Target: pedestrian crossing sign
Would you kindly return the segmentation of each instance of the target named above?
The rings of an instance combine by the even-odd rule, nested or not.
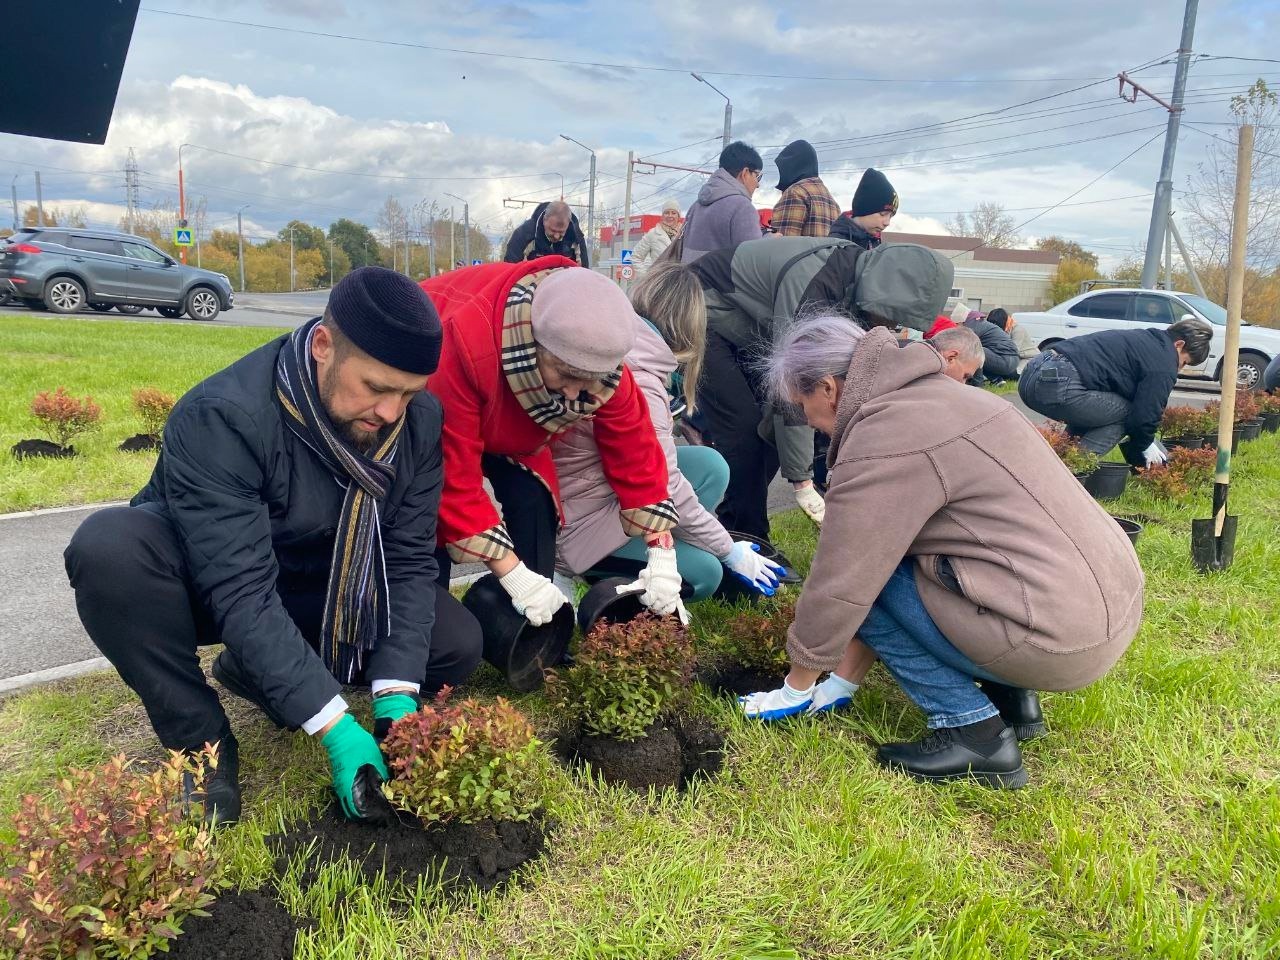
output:
[[[633,263],[633,251],[629,249],[623,249],[621,252],[620,263],[625,265]]]
[[[173,239],[174,246],[185,247],[189,247],[193,245],[192,230],[189,228],[174,228]]]

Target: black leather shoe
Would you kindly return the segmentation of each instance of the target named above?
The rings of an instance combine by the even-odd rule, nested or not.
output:
[[[214,826],[238,823],[241,812],[241,793],[238,777],[238,742],[228,728],[216,745],[217,766],[212,769],[207,759],[203,760],[204,774],[202,789],[197,789],[194,776],[186,772],[183,776],[182,800],[185,805],[200,804],[204,821]]]
[[[290,725],[272,711],[254,684],[248,680],[238,660],[229,651],[224,649],[212,664],[211,671],[214,678],[235,696],[253,703],[261,709],[277,728],[295,731],[299,728]]]
[[[1010,789],[1026,786],[1028,779],[1014,732],[1006,727],[992,739],[971,742],[964,734],[965,727],[953,729],[939,728],[917,742],[884,744],[877,749],[877,760],[882,766],[903,772],[918,780],[937,782],[972,779],[993,788]]]
[[[981,679],[978,686],[998,710],[1001,718],[1013,731],[1019,742],[1047,735],[1047,727],[1036,691],[1019,688]]]

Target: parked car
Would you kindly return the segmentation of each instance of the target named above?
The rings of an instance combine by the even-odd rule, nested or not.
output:
[[[214,320],[221,311],[233,309],[234,294],[228,276],[179,263],[143,238],[119,232],[57,227],[38,227],[19,230],[0,246],[0,287],[10,292],[12,298],[62,314],[76,313],[88,306],[102,311],[115,307],[124,313],[136,313],[145,307],[155,308],[163,315],[174,319],[185,314],[199,321]]]
[[[1017,313],[1015,317],[1017,323],[1029,332],[1042,351],[1063,339],[1108,329],[1128,329],[1136,326],[1163,327],[1189,316],[1205,320],[1215,327],[1209,356],[1202,365],[1184,368],[1182,377],[1221,381],[1227,317],[1226,309],[1196,294],[1146,289],[1106,289],[1085,292],[1044,312]],[[1242,323],[1237,377],[1240,388],[1255,389],[1260,386],[1264,370],[1271,359],[1280,354],[1280,330]]]

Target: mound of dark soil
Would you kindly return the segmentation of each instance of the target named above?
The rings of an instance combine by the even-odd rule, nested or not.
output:
[[[117,449],[122,452],[140,452],[158,450],[161,446],[160,442],[155,436],[148,434],[137,434],[126,439],[119,444]]]
[[[761,691],[768,691],[780,688],[786,675],[785,668],[775,674],[744,667],[736,664],[725,664],[699,669],[695,676],[696,680],[718,694],[742,696]]]
[[[358,862],[370,881],[385,872],[388,879],[414,886],[420,876],[442,875],[446,889],[460,889],[470,885],[486,891],[505,883],[518,867],[542,854],[545,844],[545,825],[537,816],[526,823],[486,820],[471,824],[447,824],[423,828],[417,818],[403,813],[384,823],[353,822],[346,819],[336,806],[332,806],[286,833],[269,836],[266,844],[277,856],[277,870],[282,872],[289,857],[315,842],[315,850],[309,855],[302,883],[310,885],[320,867],[344,855]]]
[[[310,922],[298,923],[272,895],[255,890],[238,893],[232,892],[224,894],[209,908],[210,917],[189,917],[183,925],[183,934],[170,944],[170,951],[165,956],[178,960],[293,960],[296,932],[310,926]]]
[[[623,784],[638,791],[646,791],[650,788],[684,790],[698,777],[710,778],[722,768],[724,757],[724,738],[720,731],[703,717],[679,717],[655,722],[642,737],[631,742],[567,731],[556,738],[555,751],[562,761],[571,764],[587,764],[610,784]]]
[[[47,440],[39,439],[26,439],[18,442],[11,447],[11,452],[14,457],[19,460],[38,457],[59,459],[76,457],[77,453],[74,446],[62,446]]]

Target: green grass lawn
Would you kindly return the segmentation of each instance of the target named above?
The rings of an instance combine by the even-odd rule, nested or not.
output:
[[[282,332],[267,328],[235,328],[85,319],[57,319],[0,313],[0,496],[0,512],[128,498],[144,485],[155,461],[154,453],[120,453],[115,446],[142,429],[131,402],[131,391],[148,385],[179,396],[200,380]],[[15,460],[8,451],[16,441],[40,436],[39,427],[29,413],[34,394],[62,385],[77,398],[89,394],[104,409],[100,429],[72,442],[83,455],[69,460]]]
[[[1233,508],[1241,517],[1235,565],[1219,575],[1198,576],[1188,561],[1190,520],[1208,514],[1208,493],[1183,506],[1130,491],[1111,510],[1147,523],[1138,549],[1148,576],[1145,625],[1113,673],[1084,691],[1044,696],[1051,735],[1025,747],[1032,785],[1019,792],[994,792],[973,785],[925,786],[876,768],[872,744],[920,734],[922,719],[879,667],[843,715],[764,726],[741,720],[730,702],[698,691],[698,702],[729,731],[730,757],[722,775],[685,796],[641,796],[556,769],[545,784],[557,824],[547,855],[507,890],[450,902],[429,885],[412,890],[362,887],[341,867],[329,868],[322,884],[303,890],[292,875],[279,884],[283,902],[320,922],[299,944],[298,957],[637,958],[1232,958],[1280,958],[1280,437],[1248,444],[1236,462]],[[20,792],[45,789],[66,766],[99,761],[114,751],[157,755],[145,716],[128,690],[109,673],[65,681],[0,703],[0,816],[14,809]],[[247,820],[221,840],[235,882],[255,887],[272,877],[263,837],[327,796],[323,750],[305,736],[278,733],[243,703],[229,704],[241,745]],[[795,511],[774,520],[779,544],[803,567],[813,549],[812,527]],[[723,617],[705,604],[694,607],[695,627],[704,643]],[[551,723],[540,694],[516,700],[544,731]],[[481,697],[501,691],[487,667],[471,687]]]

